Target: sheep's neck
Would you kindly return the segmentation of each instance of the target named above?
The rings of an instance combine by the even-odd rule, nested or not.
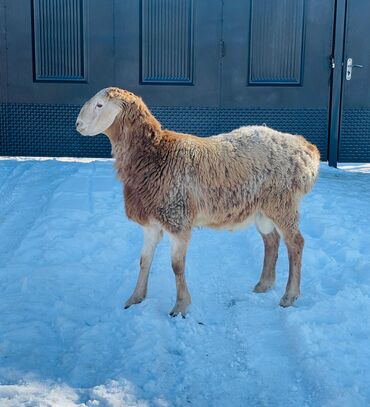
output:
[[[161,137],[161,130],[153,126],[146,121],[138,124],[137,122],[133,123],[127,119],[118,120],[107,133],[112,145],[112,152],[115,159],[115,165],[118,176],[124,183],[130,183],[131,180],[140,181],[138,179],[142,174],[144,176],[143,166],[145,165],[146,171],[153,170],[156,165],[156,161],[159,150],[159,145]]]

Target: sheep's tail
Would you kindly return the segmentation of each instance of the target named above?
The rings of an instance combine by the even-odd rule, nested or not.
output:
[[[316,145],[315,145],[311,143],[306,140],[306,147],[311,158],[309,167],[308,172],[308,176],[306,180],[304,191],[306,193],[310,192],[319,175],[320,163],[320,153]]]

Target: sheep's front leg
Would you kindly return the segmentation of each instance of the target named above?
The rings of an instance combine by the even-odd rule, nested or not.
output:
[[[148,280],[149,272],[153,257],[156,247],[161,239],[163,235],[161,228],[157,225],[153,226],[149,226],[143,227],[144,233],[144,243],[141,255],[140,262],[140,271],[135,289],[133,293],[130,297],[125,304],[124,308],[126,309],[132,305],[137,304],[141,302],[145,299],[147,292]]]
[[[264,257],[263,270],[261,275],[260,280],[254,288],[254,292],[259,293],[265,292],[269,290],[273,285],[275,281],[275,274],[276,262],[277,262],[280,237],[275,228],[273,232],[266,234],[261,233],[262,238],[264,243]]]
[[[176,286],[177,294],[176,303],[174,307],[170,313],[171,316],[176,316],[181,313],[182,316],[185,317],[187,309],[191,302],[191,298],[188,289],[185,277],[185,261],[186,253],[190,238],[191,233],[190,232],[183,233],[176,235],[170,234],[171,243],[172,261],[172,266],[175,276],[176,282]]]

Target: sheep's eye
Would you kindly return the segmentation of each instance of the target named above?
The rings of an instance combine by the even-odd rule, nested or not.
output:
[[[98,108],[102,108],[103,106],[103,104],[99,103],[97,103],[96,107]]]

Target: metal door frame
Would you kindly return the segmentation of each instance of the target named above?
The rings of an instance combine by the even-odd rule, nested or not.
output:
[[[329,128],[328,145],[328,158],[329,166],[337,167],[339,152],[339,141],[341,133],[341,125],[343,106],[344,68],[345,35],[346,31],[347,9],[347,0],[336,0],[334,22],[333,44],[332,65],[331,95],[330,104]]]
[[[6,19],[5,0],[0,0],[0,104],[3,103],[5,104],[7,100],[7,51],[6,46],[7,48],[6,41]]]

